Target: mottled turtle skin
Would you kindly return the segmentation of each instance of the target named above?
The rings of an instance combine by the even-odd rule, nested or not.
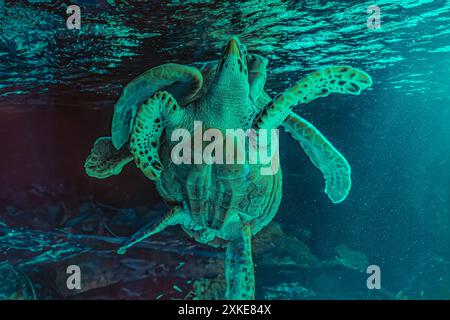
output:
[[[217,247],[226,247],[225,273],[227,284],[226,299],[253,299],[255,294],[254,271],[251,253],[251,238],[273,219],[278,209],[282,194],[282,180],[281,169],[274,170],[271,174],[261,174],[262,164],[219,164],[175,164],[170,154],[177,142],[170,139],[175,129],[184,129],[194,134],[194,121],[201,121],[203,132],[209,128],[217,129],[224,133],[226,129],[276,129],[281,126],[297,140],[316,167],[323,172],[326,183],[325,191],[334,204],[345,200],[351,186],[350,167],[345,159],[320,133],[314,126],[293,112],[293,107],[333,93],[356,94],[369,87],[372,82],[369,76],[360,70],[347,66],[329,66],[310,74],[271,100],[264,90],[267,73],[268,60],[256,54],[248,54],[246,49],[237,38],[231,37],[219,61],[189,66],[168,64],[156,67],[139,76],[127,85],[115,106],[111,137],[104,137],[97,140],[85,164],[86,172],[95,178],[104,178],[119,173],[126,164],[134,160],[136,164],[149,179],[156,182],[157,189],[170,209],[159,221],[150,223],[128,239],[117,252],[123,254],[134,244],[172,225],[179,225],[192,237],[199,242]],[[278,156],[271,159],[279,166]],[[248,144],[243,148],[248,152]]]

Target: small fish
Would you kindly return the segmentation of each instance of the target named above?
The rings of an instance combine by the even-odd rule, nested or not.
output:
[[[181,268],[181,267],[185,265],[185,262],[180,262],[176,268],[174,269],[177,270]]]
[[[179,292],[182,293],[183,292],[177,285],[173,285],[173,289],[174,289]]]

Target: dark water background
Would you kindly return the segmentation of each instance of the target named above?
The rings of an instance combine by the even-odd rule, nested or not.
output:
[[[65,29],[66,5],[60,0],[45,4],[6,1],[6,8],[0,19],[0,136],[3,146],[0,161],[0,221],[5,227],[0,242],[0,259],[21,267],[39,287],[51,286],[52,281],[43,277],[38,261],[30,267],[23,261],[32,261],[35,255],[27,255],[26,243],[18,250],[7,236],[9,228],[22,227],[46,231],[62,227],[81,214],[82,204],[92,201],[121,209],[146,207],[159,212],[163,208],[152,184],[131,166],[119,176],[103,181],[88,178],[83,172],[83,163],[96,137],[108,134],[114,104],[124,84],[151,67],[170,61],[184,64],[217,59],[230,35],[237,35],[250,50],[270,59],[266,90],[272,94],[279,92],[308,72],[328,64],[348,64],[366,70],[374,80],[373,87],[359,96],[332,96],[318,100],[302,108],[300,113],[317,127],[346,157],[352,167],[352,190],[347,200],[338,205],[331,204],[323,192],[323,177],[289,136],[281,135],[281,159],[284,176],[283,200],[275,220],[287,236],[299,238],[320,261],[334,261],[337,246],[344,244],[348,249],[365,255],[369,263],[380,265],[384,294],[375,295],[365,288],[366,273],[340,267],[306,268],[288,264],[275,275],[270,263],[257,268],[257,298],[450,298],[450,2],[437,0],[413,1],[243,1],[145,1],[81,0],[70,2],[82,8],[82,27],[80,31]],[[381,7],[381,29],[367,29],[367,7],[373,3]],[[121,295],[106,285],[107,290],[86,297],[116,297]],[[100,262],[94,258],[103,255],[91,248],[92,265],[110,264],[109,256]],[[187,277],[203,267],[194,254]],[[155,298],[154,292],[144,294],[143,289],[134,287],[135,297]],[[167,291],[163,283],[170,282],[162,273],[161,280],[156,286]],[[58,294],[42,289],[43,294],[53,298]],[[169,255],[164,258],[174,264],[176,259]],[[66,259],[55,255],[54,263]],[[41,248],[40,254],[50,249],[49,245]],[[131,230],[123,230],[124,237]]]

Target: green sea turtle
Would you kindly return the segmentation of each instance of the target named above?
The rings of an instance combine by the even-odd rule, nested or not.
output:
[[[170,137],[176,129],[182,128],[192,133],[194,129],[194,121],[201,121],[204,128],[215,128],[222,131],[229,129],[274,129],[281,126],[297,140],[313,163],[324,174],[326,187],[325,192],[334,204],[345,200],[351,186],[350,167],[345,159],[315,127],[293,111],[293,107],[333,93],[351,94],[356,95],[371,85],[371,79],[366,73],[348,66],[331,66],[323,68],[306,76],[284,92],[271,99],[264,90],[268,60],[256,54],[249,54],[236,37],[231,37],[219,61],[199,67],[169,63],[150,69],[133,80],[125,87],[115,107],[112,125],[112,137],[102,137],[96,141],[86,161],[85,168],[88,175],[98,178],[104,178],[120,173],[123,167],[133,160],[147,178],[156,182],[157,190],[168,205],[169,211],[157,221],[150,223],[129,238],[117,251],[122,254],[134,244],[172,225],[180,225],[189,236],[202,243],[226,248],[225,275],[227,286],[226,299],[253,299],[255,291],[254,271],[251,249],[251,238],[272,220],[280,204],[282,175],[280,169],[270,175],[261,175],[261,164],[216,164],[175,164],[172,160],[171,151],[175,144]]]

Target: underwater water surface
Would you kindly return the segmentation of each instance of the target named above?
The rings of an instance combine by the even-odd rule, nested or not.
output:
[[[141,73],[162,63],[199,64],[218,59],[231,35],[236,35],[249,51],[269,58],[266,90],[272,97],[309,73],[326,65],[351,65],[367,72],[373,80],[373,86],[358,96],[331,95],[295,109],[322,132],[347,159],[352,169],[352,188],[345,202],[334,204],[325,196],[323,177],[291,137],[281,131],[280,152],[283,175],[283,195],[280,208],[272,224],[256,236],[253,242],[256,279],[256,299],[450,299],[450,2],[445,0],[367,1],[278,0],[225,1],[216,0],[168,1],[73,0],[81,9],[81,30],[67,30],[67,3],[56,0],[43,3],[36,1],[6,1],[0,16],[0,137],[3,144],[0,168],[0,298],[51,299],[115,299],[197,299],[222,297],[224,252],[194,242],[175,226],[140,244],[125,257],[114,253],[122,241],[149,220],[155,219],[167,209],[152,184],[134,166],[107,180],[92,179],[85,174],[83,165],[95,139],[109,134],[113,107],[125,84]],[[82,292],[66,289],[66,267],[70,264],[80,265],[87,277]],[[381,271],[381,290],[369,290],[366,285],[368,265],[378,265]],[[376,4],[381,10],[380,29],[367,28],[368,8]]]

